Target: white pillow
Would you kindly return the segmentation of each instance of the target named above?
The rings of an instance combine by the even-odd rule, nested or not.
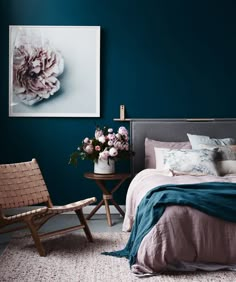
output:
[[[235,140],[232,138],[222,138],[224,139],[211,138],[208,136],[199,135],[187,134],[188,137],[192,147],[192,149],[201,149],[200,145],[203,144],[219,146],[224,146],[231,145],[235,144]]]
[[[205,149],[201,150],[194,150],[182,149],[178,150],[162,149],[155,148],[157,170],[164,170],[168,169],[176,173],[180,173],[192,175],[215,175],[215,176],[219,175],[216,165],[215,161],[216,155],[216,150],[209,150]]]
[[[236,174],[236,160],[225,160],[223,161],[219,161],[217,162],[217,166],[218,170],[222,176],[229,174]]]

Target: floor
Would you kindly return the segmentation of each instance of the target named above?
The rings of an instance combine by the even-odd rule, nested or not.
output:
[[[118,232],[122,230],[123,217],[117,214],[112,214],[112,226],[110,227],[107,223],[106,215],[104,214],[95,214],[91,219],[87,221],[90,228],[91,232]],[[78,224],[78,220],[76,215],[70,214],[62,214],[64,215],[60,215],[56,216],[48,221],[42,228],[42,232],[48,231],[52,231],[57,229]],[[1,234],[0,237],[0,256],[4,250],[9,242],[13,233],[9,233],[5,234]],[[83,232],[80,230],[78,231],[74,231],[77,232]]]

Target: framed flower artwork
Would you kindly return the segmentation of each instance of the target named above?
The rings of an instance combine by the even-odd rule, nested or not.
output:
[[[9,26],[9,116],[16,117],[100,117],[100,26]]]

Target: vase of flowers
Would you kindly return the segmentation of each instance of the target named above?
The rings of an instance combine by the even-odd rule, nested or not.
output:
[[[105,174],[111,174],[115,172],[115,162],[121,159],[128,159],[134,154],[131,150],[129,144],[129,137],[128,130],[123,126],[119,127],[118,132],[114,132],[113,128],[105,127],[102,128],[97,126],[95,132],[94,136],[91,138],[87,137],[83,140],[81,145],[77,149],[76,151],[71,154],[69,163],[77,166],[78,159],[86,160],[86,159],[94,161],[94,173]]]

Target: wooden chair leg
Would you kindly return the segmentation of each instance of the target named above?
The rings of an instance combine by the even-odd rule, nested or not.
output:
[[[27,224],[31,232],[32,237],[34,241],[36,248],[40,256],[46,256],[46,253],[44,248],[42,244],[38,233],[36,228],[30,219],[28,222],[27,220]]]
[[[80,221],[81,225],[84,225],[84,228],[83,229],[88,240],[88,241],[93,242],[93,238],[89,228],[88,226],[82,210],[83,209],[78,209],[80,210],[76,210],[75,212],[77,215]]]

